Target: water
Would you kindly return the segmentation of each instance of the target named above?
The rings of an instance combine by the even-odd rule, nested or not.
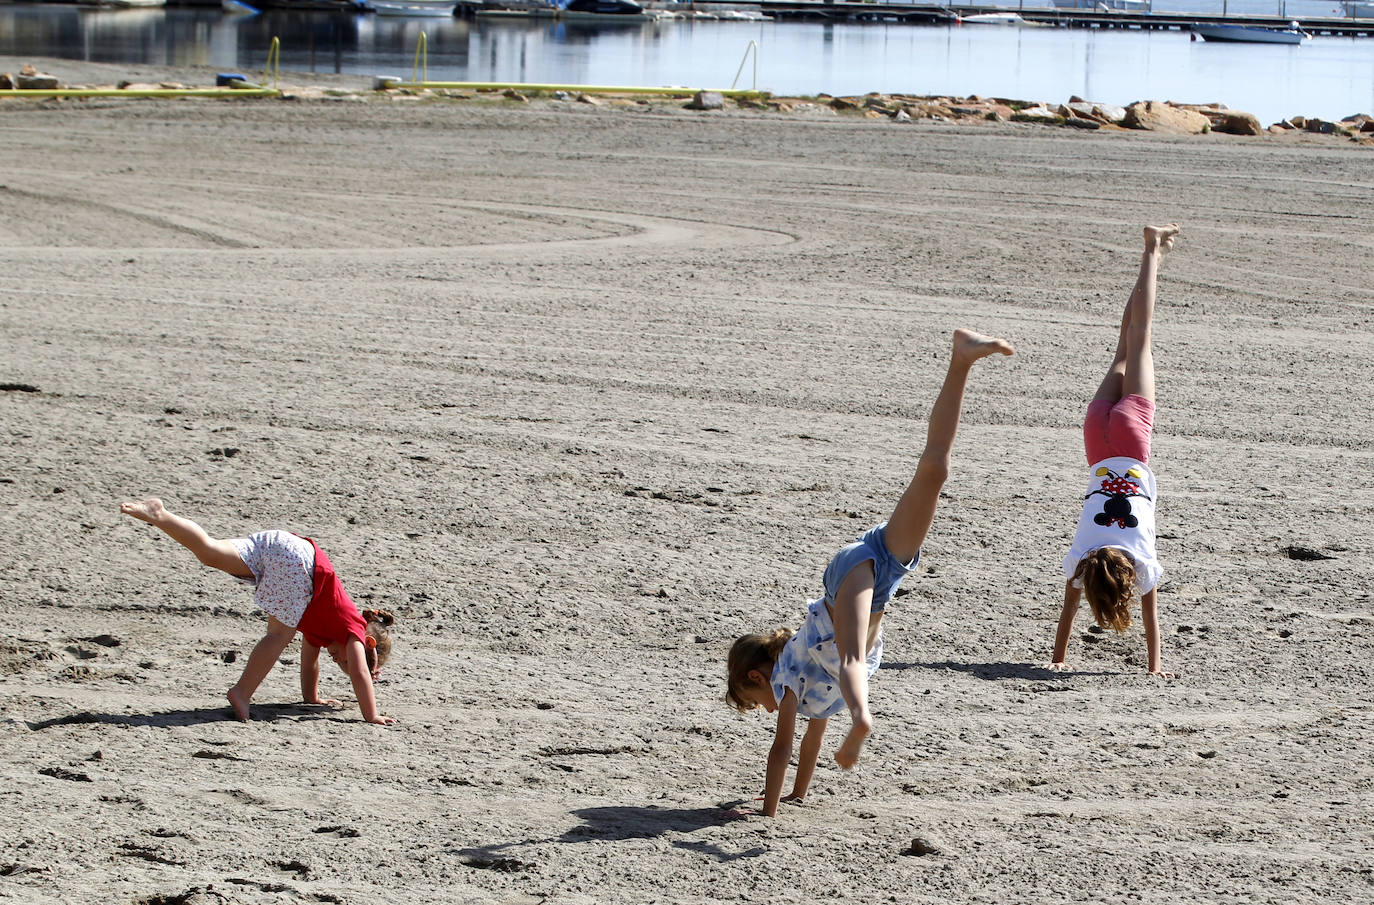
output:
[[[402,19],[350,13],[273,11],[250,17],[228,16],[215,9],[96,10],[67,6],[0,6],[0,56],[47,56],[103,62],[211,66],[222,70],[261,71],[272,36],[281,37],[281,68],[298,71],[410,77],[418,35],[428,33],[428,74],[432,80],[517,81],[611,85],[676,85],[720,88],[732,85],[750,40],[759,44],[757,87],[779,94],[859,94],[870,92],[999,96],[1057,102],[1074,95],[1121,106],[1142,99],[1221,103],[1256,114],[1265,125],[1291,115],[1337,119],[1359,112],[1374,113],[1374,38],[1318,37],[1300,46],[1194,43],[1185,32],[853,23],[691,21],[598,25],[538,20]],[[1225,0],[1231,13],[1331,15],[1336,4],[1328,0]],[[1183,9],[1185,0],[1154,0],[1154,10]],[[754,85],[753,65],[745,65],[738,86]]]

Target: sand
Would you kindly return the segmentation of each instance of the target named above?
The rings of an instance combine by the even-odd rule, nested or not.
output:
[[[1371,540],[1371,211],[1370,152],[1345,142],[1073,133],[1020,124],[959,127],[741,111],[697,114],[666,103],[597,108],[542,99],[532,104],[332,101],[23,103],[0,106],[0,404],[0,613],[0,900],[20,902],[259,903],[1135,902],[1325,902],[1374,898]],[[809,800],[771,820],[737,814],[760,791],[771,720],[723,705],[724,653],[740,632],[798,623],[830,554],[888,513],[914,468],[954,327],[1007,336],[1019,353],[975,368],[949,483],[919,570],[886,618],[887,660],[871,686],[878,729],[852,774],[828,760],[847,723],[836,717]],[[1075,627],[1069,675],[1047,671],[1066,550],[1085,476],[1078,428],[1138,262],[1140,225],[1173,219],[1185,232],[1162,272],[1156,336],[1164,661],[1176,680],[1147,678],[1139,625],[1120,638]],[[116,510],[121,499],[155,494],[220,537],[285,527],[318,539],[359,603],[398,614],[397,651],[377,690],[389,730],[361,723],[345,676],[326,663],[321,690],[346,701],[338,711],[300,705],[296,644],[257,693],[254,723],[231,721],[224,697],[264,625],[247,589]]]

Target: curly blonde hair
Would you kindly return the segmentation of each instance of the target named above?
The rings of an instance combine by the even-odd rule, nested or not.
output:
[[[757,704],[746,702],[742,695],[745,689],[754,685],[748,678],[749,672],[756,669],[770,671],[788,640],[793,636],[791,629],[779,628],[767,633],[753,633],[742,636],[733,644],[728,656],[727,667],[727,685],[726,700],[729,705],[741,713],[756,709]]]
[[[392,650],[392,640],[390,627],[394,622],[394,617],[389,611],[368,609],[361,612],[366,624],[365,654],[369,671],[375,673],[387,662]]]
[[[1096,622],[1101,626],[1122,633],[1132,624],[1130,602],[1138,595],[1137,578],[1134,563],[1124,551],[1111,547],[1103,547],[1090,553],[1080,561],[1075,571],[1074,580],[1081,583]]]

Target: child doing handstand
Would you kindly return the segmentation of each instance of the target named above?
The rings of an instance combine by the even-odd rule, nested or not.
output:
[[[121,504],[120,512],[152,524],[193,553],[202,563],[254,584],[256,604],[268,615],[267,635],[256,644],[237,683],[226,694],[239,720],[248,721],[252,696],[298,631],[302,633],[301,690],[307,704],[338,705],[338,701],[318,697],[319,653],[323,648],[349,676],[361,711],[367,722],[388,725],[396,721],[378,712],[373,683],[389,656],[392,644],[389,629],[394,617],[385,611],[359,610],[344,589],[327,556],[312,540],[282,531],[258,532],[246,538],[227,540],[211,538],[197,523],[169,512],[158,498]]]
[[[1150,675],[1167,676],[1162,667],[1156,593],[1163,570],[1156,557],[1155,536],[1156,479],[1148,464],[1155,403],[1155,385],[1151,335],[1159,262],[1172,247],[1179,230],[1177,224],[1144,228],[1144,250],[1136,283],[1123,312],[1114,358],[1088,408],[1084,426],[1084,444],[1091,475],[1075,537],[1062,565],[1066,576],[1065,599],[1056,634],[1051,670],[1067,670],[1067,648],[1081,596],[1086,596],[1097,624],[1121,633],[1131,624],[1130,604],[1137,595],[1140,599]]]
[[[914,476],[887,522],[870,529],[857,541],[841,550],[827,566],[823,577],[825,596],[810,602],[804,624],[796,634],[781,628],[770,633],[743,635],[729,653],[727,701],[740,712],[761,708],[778,714],[775,738],[768,754],[762,812],[771,818],[782,800],[801,801],[809,788],[829,716],[848,708],[853,726],[833,757],[846,770],[857,762],[863,745],[874,725],[868,702],[868,681],[878,668],[883,650],[881,625],[884,610],[901,581],[916,565],[950,467],[951,452],[959,422],[967,377],[974,361],[995,353],[1012,355],[1010,343],[961,329],[954,332],[952,356],[944,382],[929,416],[927,440]],[[798,715],[808,718],[792,791],[784,800],[782,792]]]

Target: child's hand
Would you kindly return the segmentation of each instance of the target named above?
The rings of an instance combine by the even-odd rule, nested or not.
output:
[[[370,718],[366,720],[368,723],[387,726],[397,723],[398,719],[379,714],[374,718]]]
[[[794,792],[784,796],[780,799],[782,803],[802,804],[804,801],[804,795]]]
[[[316,695],[315,699],[307,699],[303,702],[308,705],[316,705],[334,707],[340,707],[341,703],[339,700],[327,698],[320,698]]]
[[[1046,668],[1055,672],[1067,672],[1073,670],[1065,661],[1057,661],[1047,664]]]
[[[1171,679],[1176,678],[1176,673],[1168,672],[1160,668],[1149,672],[1149,676],[1165,679]]]

